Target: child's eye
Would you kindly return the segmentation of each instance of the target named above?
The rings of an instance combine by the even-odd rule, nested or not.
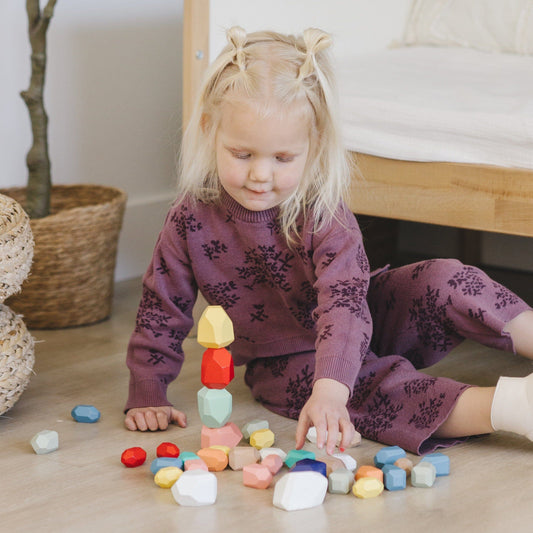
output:
[[[249,153],[239,152],[232,152],[232,154],[235,158],[245,160],[249,158],[250,156],[250,154]]]
[[[294,157],[295,156],[276,156],[277,161],[283,163],[287,163],[293,161]]]

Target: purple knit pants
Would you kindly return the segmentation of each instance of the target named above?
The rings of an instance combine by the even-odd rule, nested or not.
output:
[[[516,295],[487,276],[484,272],[455,260],[437,259],[422,262],[382,272],[372,278],[368,295],[374,326],[371,348],[365,358],[348,405],[351,420],[363,437],[389,445],[396,445],[420,454],[457,443],[463,439],[439,439],[432,436],[436,429],[446,420],[462,392],[470,386],[447,378],[435,378],[418,371],[439,361],[467,337],[487,346],[513,352],[511,337],[502,331],[505,324],[530,307]],[[312,392],[314,365],[314,351],[284,356],[257,359],[248,364],[245,379],[254,397],[272,411],[295,420]]]

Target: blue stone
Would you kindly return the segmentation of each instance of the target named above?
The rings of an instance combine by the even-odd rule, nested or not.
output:
[[[449,457],[439,452],[429,454],[422,458],[421,462],[431,462],[435,466],[436,472],[437,477],[446,476],[450,474],[450,461]]]
[[[406,488],[406,471],[392,464],[385,464],[382,469],[384,476],[384,485],[386,489],[390,491],[401,490]]]
[[[314,471],[319,473],[327,477],[327,466],[324,462],[315,460],[310,458],[305,458],[297,462],[291,467],[291,472],[300,471]]]
[[[182,469],[183,467],[183,462],[180,458],[164,457],[160,457],[153,460],[150,467],[150,470],[154,476],[161,468],[173,466]]]
[[[382,448],[375,456],[374,459],[374,463],[376,467],[381,469],[384,465],[389,464],[393,464],[398,459],[406,456],[406,452],[401,448],[397,446],[391,446]]]
[[[72,409],[71,414],[74,420],[81,423],[94,423],[98,421],[100,417],[100,411],[92,405],[77,405]]]

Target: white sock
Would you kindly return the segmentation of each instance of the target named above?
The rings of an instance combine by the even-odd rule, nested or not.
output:
[[[506,377],[501,377],[497,384],[491,408],[491,423],[494,430],[510,431],[525,436],[533,441],[533,374],[530,375],[522,378]]]

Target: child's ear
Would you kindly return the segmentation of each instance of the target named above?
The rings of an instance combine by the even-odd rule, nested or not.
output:
[[[211,125],[211,117],[207,113],[203,113],[200,120],[200,124],[202,131],[204,135],[207,135],[209,129]]]

